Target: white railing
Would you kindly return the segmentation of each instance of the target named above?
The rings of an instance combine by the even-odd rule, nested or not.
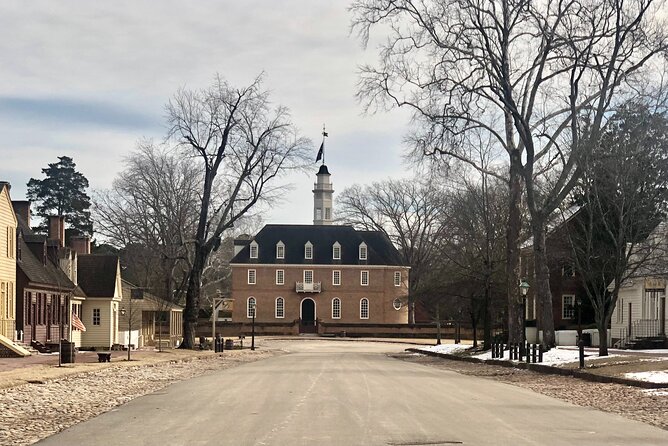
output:
[[[299,292],[306,293],[320,293],[321,291],[321,282],[308,283],[302,282],[296,282],[296,292],[301,293]]]

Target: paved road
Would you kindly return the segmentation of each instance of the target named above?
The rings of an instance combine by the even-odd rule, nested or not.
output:
[[[393,359],[383,353],[402,350],[406,346],[380,343],[305,340],[301,341],[268,341],[266,347],[282,347],[291,353],[175,384],[159,392],[135,400],[119,408],[43,441],[41,445],[236,445],[491,445],[668,445],[668,432],[614,415],[575,406],[510,385]]]

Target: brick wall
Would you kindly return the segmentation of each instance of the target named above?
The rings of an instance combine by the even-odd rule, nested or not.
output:
[[[294,321],[300,318],[302,300],[309,298],[315,302],[317,319],[324,322],[355,322],[393,324],[408,323],[408,314],[405,304],[397,311],[393,306],[394,300],[398,298],[406,301],[407,295],[408,268],[399,267],[341,266],[301,265],[297,266],[273,265],[260,266],[234,266],[232,272],[232,297],[234,301],[233,322],[248,322],[246,307],[248,297],[255,297],[257,302],[256,322],[267,322]],[[321,282],[322,288],[321,293],[296,293],[296,282],[303,282],[303,270],[313,270],[313,283]],[[285,318],[275,318],[275,303],[278,296],[285,298]],[[332,319],[332,301],[336,296],[341,300],[341,319]],[[369,319],[360,319],[360,301],[363,297],[369,299]],[[334,270],[341,270],[341,285],[332,285],[332,275]],[[284,269],[284,285],[276,285],[276,269]],[[256,269],[256,284],[248,285],[248,269]],[[369,286],[362,286],[360,277],[363,270],[369,272]],[[394,271],[402,272],[402,282],[400,286],[394,286]]]

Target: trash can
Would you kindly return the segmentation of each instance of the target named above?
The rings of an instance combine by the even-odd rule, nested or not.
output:
[[[585,347],[591,347],[592,345],[592,334],[590,333],[585,332],[583,333],[582,334],[582,340],[584,344]]]
[[[232,339],[226,339],[224,343],[224,349],[227,350],[232,350],[234,347],[234,340]]]
[[[75,363],[76,355],[75,343],[63,340],[61,343],[62,352],[61,353],[61,363]]]

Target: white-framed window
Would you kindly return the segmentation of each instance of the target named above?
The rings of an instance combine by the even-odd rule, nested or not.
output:
[[[7,257],[12,258],[16,257],[15,256],[15,240],[16,236],[15,232],[15,228],[11,227],[12,226],[7,226]]]
[[[364,270],[360,272],[360,285],[363,286],[368,286],[369,284],[369,271],[365,270]]]
[[[340,319],[341,315],[341,300],[337,297],[336,297],[332,299],[332,319]]]
[[[618,323],[623,323],[624,303],[624,299],[620,298],[617,303],[616,310],[617,314],[616,321]]]
[[[247,318],[253,318],[256,314],[256,299],[253,297],[249,297],[247,300]]]
[[[285,277],[284,270],[280,269],[276,270],[276,285],[284,285],[285,281]]]
[[[562,319],[575,319],[575,295],[562,295]]]
[[[403,304],[401,299],[400,298],[396,298],[393,302],[393,307],[395,310],[399,310],[402,308]]]
[[[313,282],[313,270],[304,270],[303,273],[303,280],[305,284],[312,284]]]
[[[284,308],[285,302],[283,297],[277,297],[275,303],[275,318],[283,318],[285,317]]]
[[[366,298],[362,298],[360,301],[360,319],[368,319],[369,317],[369,300]]]
[[[332,249],[332,256],[333,260],[340,260],[341,258],[341,245],[337,242],[335,242]]]
[[[276,259],[284,259],[285,257],[285,246],[282,241],[279,241],[276,246]]]
[[[307,259],[312,259],[313,257],[313,246],[311,242],[310,241],[306,243],[304,249],[304,258]]]
[[[368,254],[367,246],[365,242],[362,242],[359,246],[359,260],[367,260]]]
[[[325,209],[325,220],[330,220],[331,218],[331,208],[327,207]]]
[[[642,301],[641,313],[643,319],[655,320],[660,319],[660,305],[661,299],[665,297],[665,289],[646,289]]]
[[[341,271],[339,270],[333,270],[332,273],[332,285],[338,286],[341,285]]]
[[[394,286],[399,287],[397,286],[401,286],[401,272],[399,271],[395,271],[394,274]]]
[[[92,325],[97,326],[101,325],[101,309],[95,307],[92,311]]]
[[[259,248],[258,244],[254,241],[252,241],[249,248],[250,250],[250,258],[253,259],[257,259],[258,257]]]
[[[248,283],[249,284],[256,284],[256,270],[254,269],[249,269],[247,273]]]
[[[321,220],[322,218],[322,209],[320,208],[316,208],[315,211],[315,219],[317,220]]]
[[[576,274],[574,266],[571,264],[567,264],[563,266],[562,267],[562,277],[575,277]]]

